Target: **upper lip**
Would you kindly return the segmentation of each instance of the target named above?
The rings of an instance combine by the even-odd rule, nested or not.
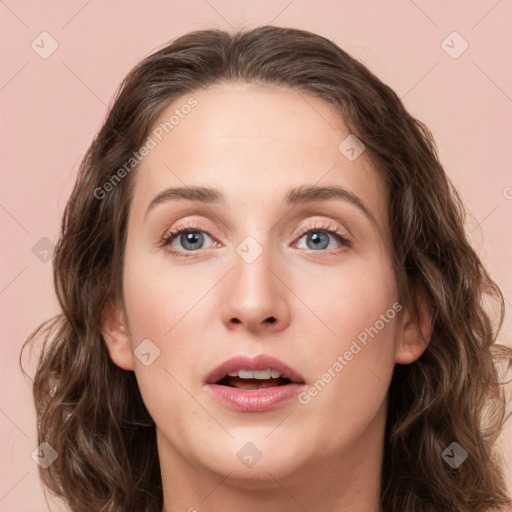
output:
[[[229,373],[240,369],[251,370],[264,370],[269,368],[280,372],[286,378],[295,383],[304,383],[305,381],[302,375],[280,360],[274,357],[265,354],[261,354],[253,358],[243,355],[235,356],[225,361],[213,369],[206,378],[206,384],[213,384],[224,378]]]

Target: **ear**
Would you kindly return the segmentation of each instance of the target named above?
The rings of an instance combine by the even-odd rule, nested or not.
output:
[[[401,320],[398,332],[398,336],[395,354],[395,362],[399,364],[410,364],[417,360],[423,353],[427,347],[430,341],[433,325],[433,317],[431,309],[425,295],[422,291],[417,290],[416,297],[417,303],[418,317],[417,322],[409,308],[405,308]]]
[[[112,360],[116,365],[126,370],[134,370],[134,362],[126,320],[126,316],[124,310],[119,304],[109,301],[104,309],[102,317],[102,334]]]

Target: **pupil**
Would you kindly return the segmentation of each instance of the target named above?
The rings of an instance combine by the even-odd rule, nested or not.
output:
[[[324,249],[327,247],[328,243],[328,237],[326,233],[321,233],[324,237],[324,241],[323,246],[319,239],[321,238],[317,232],[314,233],[310,235],[310,240],[315,242],[315,247],[318,248]],[[319,242],[321,243],[316,243]]]
[[[185,235],[185,242],[183,243],[183,247],[190,249],[196,249],[199,247],[191,247],[187,245],[190,244],[195,244],[202,240],[202,234],[198,232],[190,232],[186,234]]]

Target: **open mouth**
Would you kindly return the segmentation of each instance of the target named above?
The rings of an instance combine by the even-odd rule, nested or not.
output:
[[[274,357],[261,355],[251,358],[241,354],[226,361],[212,370],[205,380],[206,388],[217,401],[223,405],[234,410],[244,412],[262,412],[271,410],[290,402],[305,386],[305,380],[300,374],[289,366]]]
[[[219,385],[241,389],[253,390],[258,389],[262,389],[283,386],[293,383],[287,378],[283,377],[262,379],[252,378],[243,378],[236,376],[231,376],[227,375],[215,384]]]

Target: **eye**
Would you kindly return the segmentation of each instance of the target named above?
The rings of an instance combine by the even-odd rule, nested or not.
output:
[[[306,244],[311,244],[305,248],[315,252],[325,252],[328,254],[337,254],[352,246],[351,241],[341,233],[339,228],[328,223],[319,224],[309,224],[296,235],[300,240],[307,235]],[[186,224],[168,232],[162,239],[162,245],[167,247],[170,254],[174,256],[185,257],[191,256],[191,254],[185,254],[194,252],[204,248],[205,235],[212,241],[212,237],[197,224],[191,222]],[[336,247],[330,247],[332,238],[339,245]],[[179,250],[174,250],[176,247],[175,243],[180,244]],[[302,249],[305,247],[297,247]]]
[[[324,223],[320,225],[307,225],[299,234],[299,242],[306,234],[306,249],[310,249],[313,251],[324,251],[327,249],[333,249],[326,251],[329,254],[337,254],[341,252],[352,245],[350,240],[340,232],[340,229],[336,226],[332,226],[328,223]],[[331,238],[338,242],[338,247],[330,247]]]
[[[211,236],[197,225],[193,223],[187,223],[189,224],[177,228],[168,232],[163,239],[162,244],[168,247],[168,251],[173,255],[187,257],[187,255],[182,252],[193,252],[203,247],[205,236],[211,239]],[[174,242],[178,242],[183,247],[178,251],[173,250]]]

